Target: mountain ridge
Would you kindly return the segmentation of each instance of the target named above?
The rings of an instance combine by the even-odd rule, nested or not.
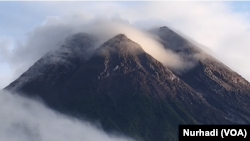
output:
[[[73,67],[68,67],[65,62],[48,64],[42,62],[48,58],[47,54],[42,58],[15,81],[5,88],[7,90],[19,92],[29,96],[40,96],[51,108],[60,112],[78,117],[84,117],[89,120],[94,121],[99,121],[104,129],[108,132],[116,131],[121,132],[136,139],[148,141],[159,140],[178,140],[177,134],[179,124],[223,124],[250,123],[247,119],[249,110],[243,109],[238,115],[231,106],[225,102],[221,104],[217,101],[217,97],[223,102],[221,95],[229,94],[229,99],[232,94],[225,89],[223,89],[226,94],[216,92],[214,87],[221,86],[218,82],[211,83],[212,79],[214,75],[209,76],[204,66],[208,66],[209,70],[215,70],[208,62],[203,66],[204,61],[198,60],[198,65],[182,74],[175,73],[175,71],[166,67],[160,62],[144,51],[141,46],[128,38],[123,34],[118,34],[104,43],[97,49],[86,59],[83,59],[77,55],[67,57],[68,53],[61,55],[59,51],[59,56],[63,56]],[[184,59],[192,59],[193,53],[200,53],[197,51],[192,51],[193,46],[190,44],[185,44],[186,40],[175,33],[171,32],[171,40],[166,36],[161,40],[167,49],[172,49],[178,54],[184,52]],[[78,34],[79,40],[72,40],[68,42],[68,46],[83,48],[84,52],[94,46],[94,41],[89,34]],[[15,86],[27,77],[30,71],[39,67],[41,63],[42,69],[36,71],[37,74],[45,74],[45,75],[33,78],[18,87]],[[245,103],[236,105],[240,108],[244,107]],[[223,72],[228,72],[226,68],[222,67]],[[176,41],[182,44],[168,43]],[[173,49],[178,44],[178,50]],[[228,115],[230,110],[233,116]],[[199,82],[204,79],[204,83]],[[234,122],[236,118],[239,122]],[[181,49],[184,44],[184,50]],[[197,84],[203,84],[201,87]],[[80,39],[83,43],[79,43]],[[212,63],[217,63],[213,60]],[[248,89],[248,84],[245,88]],[[232,99],[231,102],[236,102]],[[56,50],[55,55],[58,53]]]
[[[203,57],[197,60],[199,62],[195,66],[186,72],[181,74],[174,73],[190,86],[197,91],[201,92],[206,100],[212,105],[217,106],[221,102],[225,102],[220,105],[228,105],[221,109],[226,110],[229,114],[236,106],[240,113],[240,109],[244,109],[243,113],[248,113],[248,118],[249,116],[249,111],[246,106],[249,100],[250,90],[250,84],[248,81],[231,69],[218,60],[206,53],[196,46],[191,44],[189,41],[181,37],[170,29],[165,27],[159,28],[159,37],[164,40],[163,45],[168,49],[172,50],[178,54],[183,53],[188,56],[193,56],[198,53],[202,53]],[[167,37],[171,35],[172,42],[176,41],[180,43],[177,51],[175,48],[175,44],[165,44],[170,42],[169,37]],[[249,118],[245,119],[240,117],[239,117],[231,120],[246,120],[240,123],[249,123]],[[229,101],[236,104],[228,104]],[[238,116],[237,112],[233,112]],[[183,57],[185,60],[186,56]]]

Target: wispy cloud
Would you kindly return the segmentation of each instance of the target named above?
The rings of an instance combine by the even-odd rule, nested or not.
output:
[[[41,103],[37,101],[25,98],[17,94],[12,94],[8,92],[4,91],[0,91],[0,140],[3,141],[66,141],[127,141],[135,141],[132,139],[121,135],[115,134],[107,134],[98,126],[85,121],[81,121],[74,118],[59,114],[47,108]]]
[[[185,68],[185,62],[182,62],[179,56],[175,54],[169,50],[164,49],[163,45],[156,41],[152,35],[145,31],[137,28],[123,19],[117,17],[113,18],[98,17],[94,18],[86,16],[84,13],[76,13],[78,14],[59,16],[52,16],[48,17],[41,25],[36,27],[27,33],[27,37],[25,41],[18,44],[15,49],[3,52],[5,59],[9,64],[14,71],[15,69],[15,76],[17,77],[33,64],[45,54],[50,51],[56,49],[64,43],[66,38],[80,32],[88,33],[98,39],[94,47],[95,49],[105,42],[118,34],[122,33],[135,42],[142,46],[143,49],[148,53],[168,67],[179,69]]]

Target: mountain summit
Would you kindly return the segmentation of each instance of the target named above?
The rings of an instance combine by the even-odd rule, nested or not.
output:
[[[219,93],[214,87],[223,86],[222,83],[209,82],[213,78],[199,72],[206,72],[204,68],[197,67],[181,75],[177,74],[172,70],[166,67],[150,55],[145,52],[141,46],[128,38],[124,34],[120,34],[110,39],[104,43],[88,57],[83,57],[79,54],[75,54],[75,46],[85,54],[88,52],[87,48],[92,48],[95,44],[95,40],[88,34],[82,33],[73,36],[67,43],[57,50],[49,53],[36,62],[33,66],[5,89],[12,91],[19,92],[26,96],[39,97],[51,108],[61,112],[67,114],[77,117],[100,122],[101,126],[108,132],[117,131],[134,138],[138,140],[151,141],[160,140],[158,141],[178,140],[178,124],[228,124],[243,123],[229,118],[231,116],[246,116],[242,122],[249,123],[246,117],[250,117],[245,109],[240,113],[228,113],[228,110],[233,110],[225,100],[220,104],[215,96],[220,98],[219,94],[227,95],[230,91],[223,91]],[[167,47],[173,48],[178,47],[177,53],[182,51],[182,49],[189,50],[189,46],[186,46],[186,40],[173,32],[168,32],[165,37],[165,29],[161,29],[162,38],[161,42]],[[238,86],[244,86],[248,91],[248,82],[243,81],[243,79],[235,74],[235,76],[239,77]],[[238,100],[227,100],[243,109],[244,104],[240,104]],[[52,62],[49,54],[54,54],[52,56],[64,61]],[[250,93],[242,93],[240,98],[247,98]],[[217,70],[224,73],[229,71],[223,67],[224,70]],[[67,46],[67,52],[72,52],[70,53],[61,52]],[[193,51],[185,53],[187,56],[192,55]],[[228,80],[227,84],[233,87]],[[198,74],[193,73],[194,69]],[[200,82],[202,86],[197,86]],[[171,43],[174,42],[183,42],[181,43]],[[167,39],[171,37],[171,41]]]

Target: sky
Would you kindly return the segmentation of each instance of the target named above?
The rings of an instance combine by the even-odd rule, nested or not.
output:
[[[0,89],[6,86],[18,77],[32,65],[36,61],[51,49],[52,49],[65,39],[69,35],[85,30],[91,23],[96,25],[91,30],[97,30],[102,28],[93,29],[100,26],[97,21],[120,21],[141,30],[149,30],[156,27],[167,26],[179,33],[200,44],[200,47],[241,75],[250,82],[250,58],[249,54],[250,50],[250,2],[246,1],[242,2],[232,1],[224,2],[226,1],[194,1],[190,2],[186,1],[178,2],[171,1],[167,2],[112,2],[53,2],[49,1],[39,2],[2,2],[1,0],[0,5]]]

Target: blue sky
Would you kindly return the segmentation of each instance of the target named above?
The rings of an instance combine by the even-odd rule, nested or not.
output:
[[[18,1],[16,2],[13,1],[9,2],[0,2],[0,10],[1,8],[0,14],[0,18],[2,22],[0,22],[0,36],[11,36],[18,39],[24,37],[25,33],[31,29],[31,28],[40,24],[41,24],[48,15],[53,15],[58,14],[48,9],[40,9],[38,5],[42,2],[22,2]]]
[[[67,12],[62,12],[58,10],[54,9],[53,10],[54,6],[49,7],[51,5],[47,2],[29,2],[15,1],[5,2],[1,1],[0,4],[0,10],[1,8],[0,14],[0,18],[2,22],[0,22],[0,36],[11,36],[15,38],[22,38],[25,34],[28,31],[32,28],[36,26],[41,24],[45,19],[48,16],[61,15],[66,13]],[[132,5],[139,4],[142,2],[117,2],[123,5]],[[73,2],[82,5],[86,5],[89,3],[94,3],[98,4],[98,2]],[[60,2],[63,3],[73,3],[71,2]],[[90,11],[91,11],[91,7],[90,9],[84,9]]]
[[[235,11],[242,12],[249,12],[250,10],[250,2],[248,1],[229,1],[225,3],[229,3]]]
[[[38,32],[40,37],[43,29],[50,24],[61,24],[70,29],[75,29],[66,25],[71,25],[70,20],[74,17],[81,15],[88,21],[97,17],[114,18],[119,18],[124,21],[128,21],[131,25],[139,27],[149,28],[166,25],[180,32],[201,44],[205,46],[204,49],[220,60],[234,70],[249,80],[250,80],[250,66],[247,64],[250,59],[246,53],[249,49],[250,43],[248,40],[250,36],[250,2],[246,1],[240,2],[233,1],[223,2],[139,2],[47,2],[4,2],[0,1],[0,60],[0,79],[4,80],[0,85],[0,89],[11,82],[30,66],[39,57],[30,54],[41,54],[34,52],[36,44],[30,43],[28,39],[34,39]],[[72,22],[84,22],[84,20],[73,18]],[[244,62],[240,60],[245,60]]]
[[[16,39],[24,37],[25,33],[35,26],[39,25],[44,21],[47,16],[52,15],[60,15],[60,13],[56,10],[51,9],[47,8],[45,10],[43,6],[41,6],[33,5],[22,1],[22,0],[13,1],[7,0],[1,0],[0,3],[0,20],[1,18],[0,27],[0,36],[10,36]],[[240,12],[249,13],[250,11],[250,1],[248,0],[225,0],[231,7],[233,11]],[[124,1],[120,0],[120,3],[128,6],[142,3],[145,0],[131,1],[133,0]]]

